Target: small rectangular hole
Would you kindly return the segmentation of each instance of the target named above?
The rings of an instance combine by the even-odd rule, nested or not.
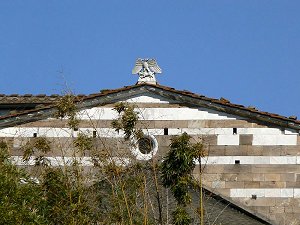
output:
[[[252,197],[251,198],[256,200],[257,199],[257,195],[252,195]]]
[[[235,160],[235,164],[240,164],[240,160]]]
[[[164,135],[168,135],[168,128],[164,128]]]
[[[237,128],[233,128],[233,133],[234,135],[237,134]]]
[[[94,129],[93,133],[93,137],[94,139],[97,135],[97,133]]]
[[[74,131],[78,131],[78,128],[76,127],[75,126]]]
[[[37,137],[37,133],[33,133],[33,137]]]

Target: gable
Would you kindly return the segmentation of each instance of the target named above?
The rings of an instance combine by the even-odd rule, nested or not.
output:
[[[154,93],[144,92],[132,95],[127,98],[121,96],[117,97],[119,102],[123,101],[136,106],[135,110],[138,112],[140,120],[148,123],[140,124],[144,131],[152,135],[164,135],[164,129],[168,129],[168,135],[178,135],[185,132],[190,135],[200,135],[209,136],[214,140],[217,145],[230,145],[234,146],[243,144],[245,139],[254,146],[275,145],[297,145],[298,138],[298,134],[296,130],[270,127],[242,117],[227,113],[218,111],[203,107],[189,107],[177,100],[169,99]],[[118,117],[117,112],[113,110],[113,104],[105,105],[81,109],[78,112],[78,117],[81,121],[79,129],[91,135],[95,129],[101,137],[122,137],[123,134],[115,131],[111,126],[111,121]],[[75,134],[72,130],[66,127],[66,120],[58,120],[50,117],[50,118],[24,125],[20,127],[11,127],[0,130],[0,136],[5,137],[14,137],[19,136],[32,137],[33,133],[38,133],[39,136],[54,137],[67,137]]]
[[[275,114],[259,111],[254,108],[248,108],[241,105],[232,104],[227,100],[223,98],[219,99],[214,99],[199,95],[186,91],[179,91],[165,86],[145,84],[138,84],[131,86],[126,86],[123,88],[112,90],[105,90],[100,93],[85,96],[83,95],[77,96],[78,102],[77,107],[83,109],[92,108],[98,105],[106,105],[121,101],[126,101],[137,104],[178,104],[194,108],[203,108],[212,110],[229,115],[234,115],[235,118],[240,117],[249,120],[254,121],[259,124],[264,124],[271,127],[288,128],[294,130],[300,130],[300,121],[296,120],[296,117],[289,118]],[[49,118],[56,109],[50,105],[40,109],[34,109],[13,114],[10,115],[0,116],[0,127],[4,127]]]
[[[0,130],[0,138],[8,141],[16,157],[16,162],[23,166],[20,150],[24,139],[28,140],[37,136],[70,143],[82,132],[93,138],[94,133],[102,139],[98,146],[103,142],[108,143],[110,149],[116,159],[127,162],[128,158],[120,159],[120,154],[125,151],[129,151],[129,147],[120,144],[123,139],[123,132],[117,132],[112,128],[111,123],[118,115],[112,110],[115,102],[125,102],[135,105],[140,117],[137,127],[143,128],[143,132],[148,135],[152,135],[157,141],[158,150],[156,154],[158,158],[163,156],[169,148],[170,138],[185,132],[192,136],[193,140],[202,140],[206,149],[209,153],[208,157],[202,158],[205,164],[204,185],[212,189],[235,204],[247,209],[253,214],[269,218],[269,214],[278,216],[277,212],[270,211],[286,200],[298,199],[300,195],[298,184],[300,159],[299,154],[299,121],[273,114],[266,113],[233,104],[227,101],[212,99],[186,92],[174,90],[162,86],[139,85],[131,87],[126,87],[120,90],[89,96],[78,102],[80,123],[78,130],[69,129],[65,119],[56,119],[51,116],[56,109],[50,107],[0,119],[2,125],[6,121],[8,125]],[[83,160],[83,165],[92,167],[91,157],[85,156]],[[48,159],[63,161],[59,151],[57,155]],[[287,205],[283,210],[290,210]],[[57,162],[52,165],[61,165]],[[194,176],[197,177],[197,169]]]

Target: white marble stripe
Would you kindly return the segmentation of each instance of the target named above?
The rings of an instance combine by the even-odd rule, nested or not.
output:
[[[149,120],[235,120],[239,117],[234,117],[231,115],[210,110],[204,109],[198,108],[200,109],[186,108],[136,108],[136,111],[139,113],[140,119]],[[78,113],[78,119],[107,120],[111,120],[117,118],[118,116],[117,112],[114,111],[113,108],[106,108],[94,107],[94,108],[83,110]]]
[[[210,165],[231,165],[235,164],[235,160],[240,160],[241,165],[253,164],[274,165],[300,165],[300,156],[210,156],[201,159],[201,164]],[[55,157],[46,157],[52,164],[50,165],[56,166],[60,165],[69,164],[74,160],[74,157],[62,157],[59,156]],[[35,159],[33,156],[28,162],[24,162],[22,156],[11,156],[12,161],[18,165],[35,165]],[[77,157],[76,160],[80,161],[83,165],[88,166],[92,161],[92,157],[83,157],[81,158]],[[128,162],[130,160],[127,158],[113,157],[113,160]],[[196,164],[199,164],[198,160],[195,160]]]
[[[253,135],[252,145],[297,145],[297,135],[268,135],[263,134],[259,135]]]
[[[174,103],[178,103],[178,101],[176,101],[159,96],[155,95],[156,94],[147,93],[147,95],[139,95],[132,97],[128,99],[126,99],[126,102],[135,103],[161,103],[165,104]]]
[[[251,195],[256,195],[257,198],[263,197],[268,198],[276,197],[283,198],[300,198],[300,188],[257,188],[249,189],[245,188],[242,188],[238,189],[230,189],[230,197],[236,198],[235,197],[251,198],[253,196]]]
[[[55,167],[56,166],[62,166],[66,165],[67,166],[71,166],[75,161],[81,166],[94,166],[93,158],[89,157],[45,157],[45,158],[50,165]],[[13,164],[17,165],[18,166],[32,166],[36,164],[36,159],[34,156],[30,157],[28,161],[24,161],[22,156],[11,156],[10,158]],[[112,161],[118,165],[127,165],[130,163],[130,159],[128,158],[115,157],[111,157],[110,161]]]
[[[35,132],[38,136],[53,137],[67,137],[76,136],[78,132],[74,132],[73,130],[66,128],[37,127],[12,127],[8,128],[0,129],[0,137],[32,137]],[[217,145],[239,145],[239,135],[232,134],[232,128],[169,128],[169,135],[178,135],[186,132],[190,135],[217,135]],[[268,135],[262,134],[253,134],[253,145],[297,145],[297,135],[272,134]],[[113,128],[79,128],[79,131],[88,134],[92,135],[93,131],[96,130],[99,137],[122,137],[124,133],[120,132],[116,132]],[[143,129],[144,132],[151,135],[163,135],[165,130],[161,129]],[[261,129],[266,133],[269,131],[265,128],[256,128],[253,132],[256,130]],[[269,133],[273,133],[272,128],[270,128],[272,132]]]
[[[237,159],[241,165],[261,164],[268,165],[299,165],[300,163],[300,156],[209,156],[201,159],[201,164],[212,165],[227,165],[236,164]],[[198,160],[196,160],[196,164],[199,164]]]
[[[217,138],[217,145],[239,145],[239,135],[235,135],[231,134],[229,135],[218,135]]]

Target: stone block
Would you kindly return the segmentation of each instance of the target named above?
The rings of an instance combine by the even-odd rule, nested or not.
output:
[[[250,123],[244,120],[209,120],[209,127],[216,128],[220,127],[229,128],[234,128],[232,127],[239,128],[256,127],[263,127],[254,123]]]
[[[221,180],[222,174],[202,174],[202,179],[208,181],[216,181]],[[197,174],[199,174],[198,172]]]
[[[283,214],[273,213],[275,214],[272,214],[270,215],[274,215],[275,219],[274,220],[274,225],[282,225],[286,224],[286,220],[285,217],[287,217]]]
[[[267,146],[262,146],[263,150],[263,155],[266,156],[278,156],[282,155],[282,152],[285,146],[274,145],[271,145]]]
[[[225,182],[225,187],[228,188],[244,188],[244,182],[240,182],[228,181],[229,182]]]
[[[270,164],[270,157],[266,156],[259,156],[261,157],[257,157],[253,158],[253,164]]]
[[[268,216],[270,213],[270,207],[268,206],[258,206],[254,207],[250,207],[253,208],[254,211],[265,216]]]
[[[237,181],[252,181],[253,179],[253,174],[249,173],[244,173],[246,174],[237,174]]]
[[[225,146],[211,145],[207,145],[209,146],[204,146],[205,150],[206,149],[209,156],[221,156],[225,155]]]
[[[223,165],[224,169],[223,170],[224,173],[251,173],[252,167],[252,165],[246,165],[236,164],[234,165]]]
[[[112,128],[112,120],[81,120],[79,124],[79,128],[90,128],[88,127],[95,128]],[[137,126],[137,127],[140,126],[138,121]],[[146,121],[145,125],[147,125],[147,123]],[[147,127],[149,126],[145,126]],[[149,128],[151,128],[150,126]]]
[[[156,136],[156,137],[158,144],[159,148],[162,147],[169,147],[171,143],[172,136],[161,136],[160,135]]]
[[[176,121],[172,120],[170,121],[155,121],[155,127],[160,128],[188,128],[188,121],[186,120],[178,120]],[[198,126],[197,128],[199,128]]]
[[[289,156],[287,155],[295,156],[300,155],[300,146],[296,145],[297,146],[282,146],[281,151],[281,155],[282,155]]]
[[[292,206],[289,206],[285,207],[285,213],[293,213],[293,207]]]
[[[212,185],[212,182],[205,181],[204,180],[202,184],[207,187],[210,187],[211,189]],[[198,177],[197,175],[196,180],[199,180],[199,176]]]
[[[244,204],[248,206],[265,206],[263,207],[271,206],[275,206],[275,198],[266,198],[265,197],[261,198],[254,199],[248,198],[244,198]]]
[[[224,188],[220,189],[214,189],[213,191],[216,193],[222,195],[220,196],[225,196],[229,197],[230,195],[230,189]]]
[[[300,172],[300,168],[299,165],[264,165],[253,165],[251,169],[252,173],[271,173],[275,174],[277,173],[279,174],[284,172],[285,173],[295,173]]]
[[[190,128],[205,128],[209,127],[208,124],[209,124],[209,120],[191,120],[187,121],[187,126],[185,127]]]
[[[279,225],[299,225],[300,223],[300,214],[298,213],[286,213],[282,214],[275,214],[276,220],[276,225],[278,224]]]
[[[244,183],[244,187],[247,188],[259,188],[260,186],[260,182],[258,181],[245,181]]]
[[[227,128],[226,124],[225,126],[226,122],[225,120],[207,120],[207,127],[210,128],[218,128],[222,127]]]
[[[297,158],[293,156],[270,156],[270,164],[284,164],[282,165],[291,164],[296,164],[297,160]]]
[[[67,120],[53,119],[49,120],[42,120],[29,123],[24,124],[19,127],[54,127],[52,128],[58,127],[56,128],[64,127],[68,127],[67,122]]]
[[[215,189],[215,188],[220,189],[221,188],[225,188],[226,187],[227,188],[225,184],[225,181],[215,180],[216,181],[212,181],[211,186],[211,187]]]
[[[224,145],[225,149],[224,155],[227,156],[244,156],[248,155],[248,150],[247,146],[225,146]]]
[[[293,206],[291,207],[285,207],[287,208],[291,208],[292,211],[290,212],[286,212],[289,213],[295,213],[300,214],[300,207],[298,206],[299,207]],[[298,218],[300,218],[299,216]]]
[[[300,182],[286,182],[286,187],[289,188],[300,188]]]
[[[281,194],[280,192],[280,197],[285,198],[292,198],[294,195],[294,189],[290,188],[284,188],[280,190]]]
[[[300,182],[300,174],[295,174],[296,176],[296,182]]]
[[[248,198],[250,197],[248,192],[246,192],[248,191],[242,188],[238,188],[240,189],[230,189],[230,197],[235,198]]]
[[[238,174],[231,174],[225,173],[227,174],[221,174],[221,180],[228,181],[238,181],[238,177],[237,179]]]
[[[286,183],[285,182],[269,181],[261,181],[260,184],[260,188],[284,188],[286,187]]]
[[[217,144],[220,145],[239,145],[239,135],[236,135],[233,134],[229,135],[218,135],[217,138]]]
[[[291,206],[291,200],[294,200],[291,198],[286,197],[282,197],[280,198],[275,198],[275,205],[278,206],[284,206],[286,207]]]
[[[168,153],[166,152],[169,152],[170,148],[167,146],[161,146],[160,148],[159,146],[158,154],[162,156],[164,156]]]
[[[150,129],[161,128],[160,126],[156,126],[156,124],[155,123],[159,121],[142,120],[138,120],[140,121],[137,121],[136,126],[136,128],[146,129]],[[107,127],[112,127],[111,125]],[[103,126],[105,123],[102,125]],[[167,128],[169,128],[168,126]]]
[[[294,173],[282,173],[284,174],[280,174],[280,179],[281,181],[294,182],[296,181],[296,177]]]
[[[217,145],[217,135],[202,135],[203,144],[206,145]]]
[[[264,174],[260,173],[255,173],[257,174],[252,174],[253,180],[254,181],[264,181]]]
[[[294,198],[300,198],[300,189],[298,188],[294,188]]]
[[[240,134],[239,137],[240,138],[239,141],[240,145],[252,145],[253,135],[251,134]]]
[[[252,156],[260,156],[264,155],[263,146],[246,146],[248,147],[247,150],[247,155]]]
[[[268,173],[263,177],[265,177],[265,181],[280,181],[281,179],[281,178],[280,174],[274,174]]]
[[[270,189],[265,189],[265,197],[281,197],[281,193],[279,188],[274,188]]]
[[[203,172],[208,174],[223,173],[224,173],[224,165],[206,165],[204,166],[203,167]],[[196,174],[200,172],[198,172],[199,170],[199,165],[196,165],[195,170],[194,168],[194,173],[196,173]]]
[[[270,212],[271,214],[284,213],[285,211],[285,207],[281,206],[271,206],[270,208]]]

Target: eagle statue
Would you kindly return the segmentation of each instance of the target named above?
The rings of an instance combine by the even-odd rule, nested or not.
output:
[[[135,66],[132,71],[132,74],[138,74],[139,76],[138,84],[139,83],[149,83],[156,84],[155,74],[159,74],[163,72],[162,71],[161,69],[157,64],[157,63],[155,59],[142,59],[138,58],[136,61]]]

